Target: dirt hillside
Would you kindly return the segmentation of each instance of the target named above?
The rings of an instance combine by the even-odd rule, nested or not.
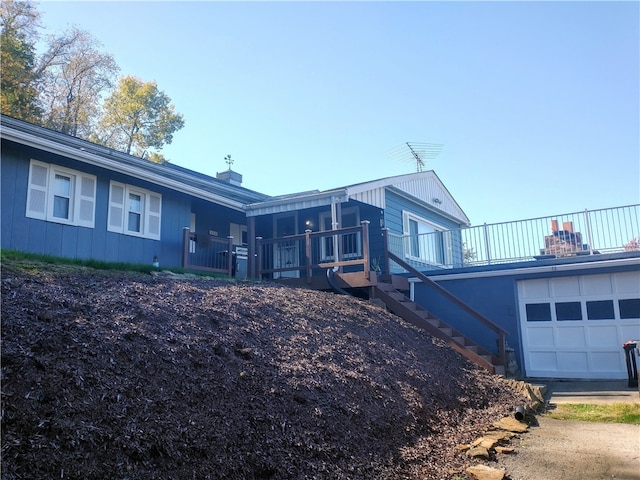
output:
[[[56,267],[26,262],[2,264],[2,479],[388,479],[450,479],[470,461],[452,446],[471,440],[487,426],[510,412],[522,400],[500,380],[469,363],[452,349],[369,302],[336,294],[291,289],[272,284],[108,272],[78,267]]]

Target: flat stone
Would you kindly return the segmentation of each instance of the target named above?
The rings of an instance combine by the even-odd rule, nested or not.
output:
[[[472,446],[481,446],[489,450],[494,448],[498,443],[498,440],[485,436],[484,436],[477,439],[473,442],[472,441]]]
[[[483,458],[488,459],[490,458],[488,449],[484,447],[480,446],[477,446],[472,448],[467,451],[467,455],[474,458]]]
[[[470,449],[471,448],[470,445],[466,444],[460,444],[455,446],[455,449],[459,451],[466,451]]]
[[[525,433],[528,429],[528,424],[519,421],[510,417],[506,417],[493,424],[496,427],[500,429],[512,432],[521,433]]]
[[[505,477],[506,471],[502,469],[497,469],[482,465],[475,465],[477,466],[468,467],[465,471],[467,474],[478,480],[503,480]]]
[[[501,443],[504,442],[509,442],[511,438],[513,438],[516,434],[512,432],[502,431],[492,431],[484,434],[484,437],[491,438],[496,440]]]
[[[497,446],[496,445],[495,450],[498,453],[505,454],[509,454],[514,452],[516,448],[510,447]]]

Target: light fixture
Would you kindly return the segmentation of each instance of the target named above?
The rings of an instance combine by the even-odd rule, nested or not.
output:
[[[432,202],[436,204],[442,204],[442,200],[438,199],[440,198],[432,198]]]

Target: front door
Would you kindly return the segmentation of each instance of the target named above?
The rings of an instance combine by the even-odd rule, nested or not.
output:
[[[291,240],[289,241],[283,240],[277,242],[274,246],[274,268],[288,268],[300,266],[299,251],[299,240]],[[282,214],[274,217],[274,238],[281,238],[297,234],[297,216],[294,214]],[[274,278],[299,278],[300,274],[299,269],[294,271],[274,272]]]

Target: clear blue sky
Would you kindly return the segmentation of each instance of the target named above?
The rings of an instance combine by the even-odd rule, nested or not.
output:
[[[443,144],[442,153],[426,165],[438,175],[475,225],[624,205],[640,202],[640,3],[636,2],[67,2],[38,2],[45,33],[59,33],[73,24],[90,32],[121,67],[121,73],[156,82],[185,117],[185,126],[161,152],[175,164],[213,175],[228,168],[223,157],[232,155],[234,169],[244,176],[243,186],[271,195],[316,189],[322,190],[415,171],[415,164],[387,156],[389,151],[408,141]]]

